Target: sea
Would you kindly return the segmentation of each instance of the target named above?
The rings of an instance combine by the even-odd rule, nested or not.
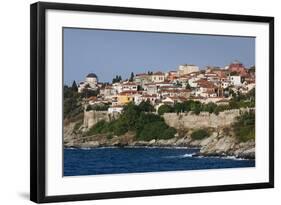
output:
[[[196,170],[209,169],[236,168],[251,167],[255,167],[255,160],[249,160],[232,157],[206,157],[198,156],[199,149],[183,148],[156,148],[151,147],[147,148],[143,147],[129,147],[125,148],[107,147],[102,147],[98,148],[64,148],[64,166],[63,168],[64,176],[98,175],[106,174],[137,173],[171,171]]]

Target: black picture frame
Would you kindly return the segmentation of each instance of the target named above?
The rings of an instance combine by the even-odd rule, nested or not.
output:
[[[192,12],[168,10],[161,10],[138,8],[115,7],[90,5],[75,4],[55,3],[39,2],[31,5],[30,10],[30,103],[30,200],[39,203],[84,200],[90,200],[118,198],[178,194],[205,192],[212,192],[238,190],[268,188],[274,188],[274,18],[262,16],[236,15],[212,13]],[[246,184],[196,187],[149,190],[98,193],[52,196],[46,196],[46,169],[45,162],[46,141],[45,137],[46,131],[45,125],[46,107],[46,100],[45,91],[46,87],[45,76],[46,70],[45,66],[46,62],[45,55],[45,42],[46,32],[45,28],[46,22],[46,9],[93,12],[112,13],[130,14],[187,18],[225,20],[256,22],[263,22],[269,25],[269,103],[269,181],[261,183],[252,183]]]

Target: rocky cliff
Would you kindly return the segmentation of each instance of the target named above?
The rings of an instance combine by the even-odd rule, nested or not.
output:
[[[135,133],[129,132],[121,136],[113,136],[109,137],[106,135],[101,134],[90,136],[86,136],[86,130],[97,122],[101,120],[109,121],[118,117],[118,115],[110,115],[106,112],[98,111],[85,112],[83,124],[77,128],[77,124],[73,122],[64,126],[64,145],[67,147],[90,147],[113,146],[146,146],[169,147],[197,147],[201,149],[199,155],[208,156],[232,156],[253,159],[255,158],[255,143],[253,140],[245,142],[239,142],[232,132],[230,128],[236,117],[246,110],[229,110],[231,111],[222,112],[218,115],[206,113],[201,113],[197,115],[182,113],[184,114],[168,113],[164,114],[165,121],[168,125],[177,129],[178,131],[174,138],[166,140],[158,140],[154,139],[150,141],[140,141],[135,139]],[[201,140],[196,140],[192,139],[191,134],[193,131],[200,128],[205,128],[209,130],[210,136]]]

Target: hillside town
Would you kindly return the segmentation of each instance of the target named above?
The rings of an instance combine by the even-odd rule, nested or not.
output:
[[[165,72],[160,70],[156,72],[148,71],[144,73],[128,73],[128,79],[122,80],[122,76],[118,75],[113,78],[111,83],[99,82],[98,77],[95,73],[89,73],[84,80],[77,85],[75,80],[71,87],[64,86],[64,147],[109,147],[113,146],[120,147],[129,146],[133,147],[138,146],[145,147],[149,146],[162,147],[200,147],[199,155],[208,156],[232,156],[250,159],[255,159],[255,67],[246,68],[242,63],[236,61],[224,67],[212,67],[200,68],[195,65],[180,65],[176,69]]]
[[[153,72],[149,71],[145,73],[131,73],[130,79],[122,80],[121,76],[116,76],[111,83],[107,83],[99,82],[96,74],[92,73],[88,74],[84,82],[80,82],[77,86],[78,93],[86,93],[85,98],[85,108],[91,109],[96,107],[108,109],[108,113],[121,113],[125,104],[132,102],[138,106],[141,102],[149,102],[156,110],[163,105],[171,105],[184,102],[188,100],[198,101],[206,104],[211,102],[221,106],[227,104],[232,97],[232,93],[236,93],[246,94],[255,87],[255,67],[247,68],[239,61],[235,61],[224,67],[213,67],[209,66],[202,69],[195,65],[180,65],[177,69],[166,72],[162,71]]]

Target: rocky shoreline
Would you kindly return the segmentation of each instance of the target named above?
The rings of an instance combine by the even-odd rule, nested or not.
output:
[[[81,133],[73,131],[74,125],[69,124],[64,130],[64,147],[85,148],[112,147],[147,147],[188,148],[197,148],[200,150],[197,155],[204,156],[209,156],[224,157],[229,156],[238,158],[249,159],[255,159],[255,142],[252,140],[245,142],[238,142],[236,138],[232,136],[223,135],[218,132],[214,132],[208,137],[204,139],[200,140],[193,140],[189,134],[182,137],[176,136],[174,138],[166,140],[161,139],[159,140],[154,139],[149,141],[140,141],[135,139],[134,133],[129,132],[124,135],[120,136],[113,136],[109,139],[108,136],[102,134],[90,136],[83,136]]]

